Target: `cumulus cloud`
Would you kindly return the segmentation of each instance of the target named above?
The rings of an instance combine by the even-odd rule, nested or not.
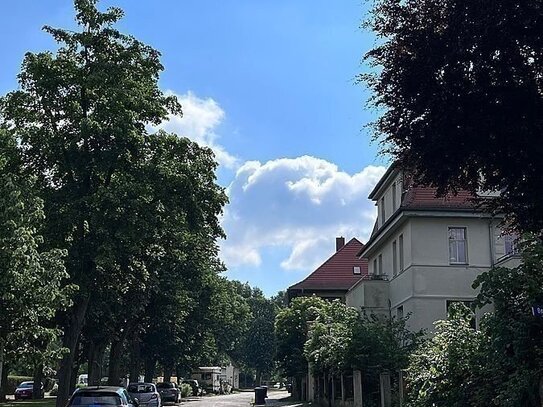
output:
[[[211,98],[200,98],[190,91],[180,95],[168,90],[167,94],[177,96],[182,106],[183,116],[170,114],[167,120],[152,129],[156,130],[160,129],[183,136],[187,137],[200,144],[211,148],[214,152],[218,162],[228,168],[234,168],[238,166],[238,159],[234,156],[226,151],[218,142],[219,137],[216,131],[225,118],[225,112],[217,102]]]
[[[262,263],[263,252],[271,248],[279,248],[286,253],[279,266],[286,270],[298,270],[309,271],[317,266],[333,252],[336,236],[355,237],[366,241],[371,231],[375,217],[375,209],[373,203],[367,199],[367,195],[384,173],[385,167],[369,166],[353,175],[340,171],[335,164],[310,156],[283,158],[266,162],[248,161],[239,167],[234,179],[228,188],[230,203],[225,212],[223,224],[228,237],[221,247],[222,256],[227,265],[232,267],[245,265],[258,266]]]

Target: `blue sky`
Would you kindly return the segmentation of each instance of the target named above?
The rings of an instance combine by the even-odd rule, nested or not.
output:
[[[161,89],[178,95],[184,107],[184,118],[173,117],[161,127],[213,147],[220,163],[219,182],[228,189],[231,203],[226,209],[223,224],[229,238],[221,244],[223,258],[229,269],[226,275],[260,286],[269,296],[303,278],[333,252],[336,234],[367,240],[375,216],[373,204],[365,198],[383,171],[387,161],[377,156],[377,145],[372,144],[364,125],[375,119],[375,112],[364,108],[368,93],[363,87],[354,83],[356,75],[366,69],[361,64],[362,55],[375,43],[372,35],[359,28],[368,4],[362,1],[286,0],[183,0],[130,1],[126,0],[103,0],[99,7],[120,6],[127,14],[118,27],[162,51],[165,70],[160,81]],[[45,24],[60,27],[75,27],[71,0],[19,0],[3,3],[0,18],[2,68],[0,72],[0,94],[17,87],[16,76],[25,52],[53,49],[55,45],[41,27]]]

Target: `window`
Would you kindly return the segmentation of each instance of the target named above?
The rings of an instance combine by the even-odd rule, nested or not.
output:
[[[446,302],[447,316],[449,316],[449,312],[451,305],[459,303],[463,304],[471,310],[474,310],[473,309],[473,301],[455,300],[447,300]],[[472,312],[472,317],[470,321],[470,325],[472,329],[476,329],[476,318],[475,313]]]
[[[448,229],[449,247],[449,260],[450,264],[467,264],[467,250],[466,231],[466,227],[451,227]]]
[[[402,319],[404,315],[403,305],[401,306],[399,306],[396,311],[397,317],[397,319]]]
[[[377,259],[374,259],[373,264],[373,274],[378,274],[377,265]]]
[[[404,269],[404,250],[403,239],[403,235],[402,233],[399,237],[399,270],[401,273]]]
[[[379,269],[379,273],[377,274],[382,275],[383,273],[383,262],[382,255],[381,253],[378,257],[378,261],[379,265],[378,264]]]
[[[385,197],[381,198],[380,203],[381,220],[381,224],[382,226],[385,222],[385,216],[386,214],[385,209],[385,205],[384,198]]]
[[[392,245],[393,255],[393,275],[396,276],[398,272],[397,267],[397,245],[396,240],[394,240]]]
[[[519,252],[517,243],[518,237],[515,235],[505,235],[504,238],[505,251],[505,255],[509,255],[518,254],[518,251]]]
[[[396,189],[397,189],[396,183],[395,181],[392,185],[392,211],[394,212],[396,209],[397,193]]]
[[[359,266],[354,266],[353,269],[353,274],[355,274],[356,276],[356,274],[360,275],[361,274],[361,270]]]

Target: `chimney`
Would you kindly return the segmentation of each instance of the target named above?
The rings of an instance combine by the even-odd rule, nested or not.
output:
[[[340,250],[345,244],[345,238],[343,237],[336,237],[336,252]]]

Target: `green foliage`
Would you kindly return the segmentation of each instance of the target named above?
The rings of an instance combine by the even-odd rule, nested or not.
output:
[[[262,374],[270,374],[273,368],[276,345],[274,325],[277,307],[273,300],[267,299],[259,289],[253,289],[250,297],[246,298],[251,311],[251,318],[250,323],[239,353],[243,356],[243,365],[256,371],[257,381],[259,385]]]
[[[471,327],[472,311],[462,304],[452,304],[450,311],[450,317],[446,320],[436,322],[436,334],[412,355],[408,371],[409,395],[409,406],[430,406],[434,405],[455,407],[472,406],[472,400],[479,390],[473,374],[478,362],[477,357],[484,340],[481,331],[476,331]]]
[[[352,346],[353,334],[353,330],[360,318],[359,314],[354,308],[348,307],[338,300],[331,302],[325,302],[314,320],[309,321],[310,328],[309,332],[308,339],[304,346],[304,353],[314,372],[319,373],[326,372],[337,374],[342,372],[350,367],[350,361],[347,355],[348,349]]]
[[[412,406],[427,406],[431,405],[484,407],[489,405],[539,407],[543,376],[540,369],[543,364],[543,320],[532,315],[531,307],[543,301],[543,247],[540,240],[526,236],[523,246],[523,264],[513,269],[499,267],[481,275],[473,286],[481,288],[476,305],[481,306],[492,303],[495,310],[482,319],[479,332],[471,328],[471,311],[457,304],[449,320],[437,322],[437,334],[412,357],[409,369],[410,402]]]
[[[406,328],[408,317],[390,319],[386,317],[373,314],[362,316],[354,325],[352,329],[352,337],[347,357],[352,367],[367,373],[379,373],[383,371],[393,372],[407,367],[410,355],[419,347],[423,337],[423,331],[413,332]]]
[[[184,383],[180,385],[180,387],[181,397],[185,398],[191,396],[193,391],[191,385],[186,383]]]
[[[73,287],[60,287],[67,276],[63,263],[64,251],[55,249],[46,250],[43,239],[39,233],[44,223],[43,201],[37,197],[33,178],[25,177],[15,140],[10,132],[0,129],[0,310],[0,369],[6,356],[10,358],[26,357],[42,359],[55,355],[45,353],[46,349],[44,345],[56,338],[58,331],[50,325],[56,311],[68,304],[68,297]]]
[[[277,341],[277,348],[276,359],[280,368],[287,377],[294,377],[299,378],[307,374],[307,359],[304,353],[304,347],[308,337],[309,325],[309,321],[315,321],[327,304],[324,299],[314,296],[310,297],[300,297],[293,299],[289,307],[285,308],[278,313],[275,320],[275,330]]]
[[[483,400],[491,400],[496,404],[504,406],[514,406],[521,405],[530,407],[540,405],[539,394],[543,384],[543,375],[541,371],[543,364],[543,320],[532,315],[532,306],[543,303],[543,246],[540,239],[526,235],[521,245],[523,264],[513,269],[495,268],[479,277],[474,285],[481,288],[478,298],[478,306],[492,301],[495,310],[484,319],[481,329],[487,339],[482,354],[481,365],[485,367],[479,386],[479,405],[483,406]]]
[[[442,191],[464,189],[475,192],[479,189],[501,191],[501,197],[492,201],[500,209],[511,215],[522,230],[543,231],[543,201],[540,196],[543,189],[543,168],[541,134],[543,123],[543,48],[540,34],[543,30],[543,6],[541,2],[519,0],[511,1],[405,0],[376,0],[367,25],[382,40],[364,56],[373,70],[361,77],[374,93],[373,102],[382,115],[374,125],[376,137],[382,142],[384,151],[391,153],[402,164],[412,171],[415,179],[422,184],[439,186]]]
[[[64,333],[64,344],[70,351],[61,364],[58,405],[63,405],[68,394],[69,375],[77,357],[78,342],[88,349],[111,341],[110,366],[118,364],[124,342],[134,336],[143,338],[148,355],[170,368],[183,361],[183,355],[194,355],[208,340],[207,330],[199,330],[204,316],[216,302],[200,303],[200,298],[217,280],[217,275],[223,268],[218,259],[217,238],[224,236],[218,220],[228,197],[216,183],[216,163],[212,151],[188,140],[165,132],[149,133],[150,125],[161,123],[170,113],[181,114],[181,107],[175,97],[166,95],[159,89],[158,80],[162,68],[159,52],[113,27],[124,14],[118,7],[99,12],[96,0],[75,0],[77,31],[45,27],[58,44],[57,52],[26,53],[19,78],[19,88],[0,99],[0,122],[10,129],[14,136],[13,151],[20,151],[25,174],[36,178],[37,195],[43,198],[46,220],[43,230],[45,246],[65,249],[69,282],[79,286],[72,309],[57,316]],[[235,309],[235,318],[243,310]]]

